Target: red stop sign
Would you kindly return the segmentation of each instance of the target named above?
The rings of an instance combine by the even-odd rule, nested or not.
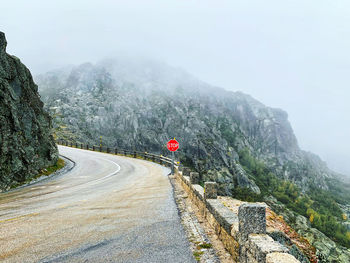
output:
[[[167,146],[168,150],[174,152],[177,150],[178,150],[179,146],[179,144],[175,139],[175,138],[173,139],[168,141]]]

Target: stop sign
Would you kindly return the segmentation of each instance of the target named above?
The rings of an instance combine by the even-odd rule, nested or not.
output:
[[[175,138],[173,139],[168,141],[167,146],[168,150],[174,152],[177,150],[178,150],[179,146],[179,144],[175,139]]]

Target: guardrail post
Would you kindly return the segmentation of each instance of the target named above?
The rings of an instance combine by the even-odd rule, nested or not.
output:
[[[146,154],[148,153],[144,152],[143,155],[143,159],[146,160]]]
[[[71,141],[70,143],[70,147],[73,147],[73,143]]]
[[[110,150],[108,146],[107,149],[107,153],[110,153]]]
[[[81,143],[81,149],[85,148],[83,147],[83,143]]]
[[[216,199],[217,197],[217,183],[215,182],[205,182],[204,187],[204,198],[207,199]]]
[[[133,156],[135,159],[137,157],[136,152],[137,151],[134,151]]]
[[[249,234],[265,234],[266,232],[266,208],[264,205],[260,204],[244,204],[240,206],[239,205],[238,214],[239,226],[239,230],[241,241],[246,241],[248,238]]]
[[[93,144],[93,151],[95,151],[95,146]]]
[[[100,146],[99,149],[100,152],[102,152],[102,146]]]
[[[182,175],[185,176],[190,176],[190,168],[186,167],[183,167],[182,171]]]
[[[87,143],[86,148],[86,150],[89,150],[89,145]]]
[[[124,156],[128,155],[126,154],[126,150],[124,150]]]
[[[199,184],[199,173],[195,172],[190,172],[190,180],[191,184]]]
[[[118,152],[118,149],[116,147],[115,149],[115,153],[117,156]]]

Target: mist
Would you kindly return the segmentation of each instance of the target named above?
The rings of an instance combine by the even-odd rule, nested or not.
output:
[[[5,32],[8,44],[7,52],[21,58],[22,62],[27,65],[34,75],[41,73],[69,64],[79,64],[85,62],[96,62],[104,58],[122,55],[142,56],[164,61],[171,65],[183,68],[200,79],[214,85],[233,91],[242,91],[251,95],[268,106],[281,108],[288,112],[290,121],[302,149],[311,151],[319,155],[336,171],[350,175],[350,158],[348,137],[350,133],[349,101],[350,93],[348,86],[350,78],[350,15],[350,1],[295,1],[210,1],[206,0],[196,1],[182,0],[154,1],[109,1],[105,0],[93,1],[22,1],[2,1],[0,21],[0,31]]]

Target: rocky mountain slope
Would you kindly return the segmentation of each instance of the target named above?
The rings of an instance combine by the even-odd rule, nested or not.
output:
[[[7,43],[4,33],[0,32],[0,137],[0,191],[8,190],[12,186],[16,185],[25,181],[38,174],[40,170],[56,163],[58,158],[57,148],[51,134],[51,120],[49,114],[43,110],[43,106],[38,93],[38,89],[33,80],[30,71],[21,63],[19,59],[6,53],[6,47]]]
[[[238,153],[246,147],[259,159],[263,160],[282,178],[292,180],[306,190],[310,182],[327,189],[326,178],[334,175],[317,156],[301,151],[288,120],[287,112],[267,107],[249,96],[239,92],[230,92],[209,85],[197,80],[183,71],[157,63],[146,61],[128,63],[123,60],[109,60],[96,65],[85,64],[68,71],[60,70],[36,77],[45,105],[55,112],[57,128],[64,130],[60,134],[68,138],[97,143],[102,135],[104,143],[112,147],[131,148],[166,153],[165,144],[168,139],[176,137],[180,143],[179,157],[188,165],[192,165],[207,178],[223,183],[225,193],[229,194],[235,185],[249,188],[259,194],[259,189],[240,166]]]
[[[344,245],[350,244],[350,232],[347,240],[342,211],[338,203],[345,205],[350,203],[350,197],[346,188],[339,186],[337,177],[317,155],[300,150],[286,113],[282,110],[268,107],[249,96],[240,92],[230,92],[201,82],[182,70],[157,62],[147,60],[119,58],[103,61],[95,65],[87,63],[79,66],[50,72],[36,77],[42,97],[47,107],[53,114],[57,138],[98,144],[101,136],[103,145],[167,154],[166,143],[170,138],[176,138],[180,144],[180,148],[176,155],[183,165],[190,166],[199,171],[203,181],[213,180],[219,183],[221,195],[234,195],[238,198],[260,200],[272,196],[303,216],[316,218],[312,225],[325,232],[330,223],[329,214],[331,214],[335,233],[343,233],[336,237],[329,233],[330,237]],[[323,201],[330,197],[329,205]]]

